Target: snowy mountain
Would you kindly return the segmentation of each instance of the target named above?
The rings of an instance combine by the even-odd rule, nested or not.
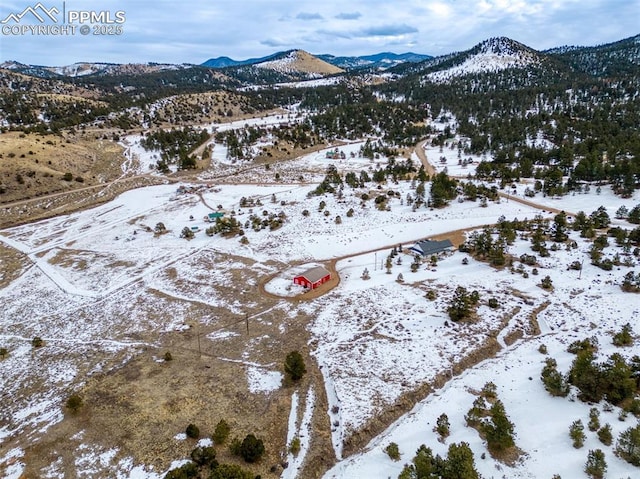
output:
[[[47,67],[31,65],[24,64],[16,61],[6,61],[0,64],[0,69],[8,70],[30,76],[42,78],[53,78],[59,76],[54,72],[50,71]]]
[[[273,70],[282,73],[289,73],[293,72],[300,73],[304,73],[321,76],[342,73],[344,70],[302,50],[291,50],[274,56],[267,60],[254,64],[255,67]]]
[[[73,63],[75,64],[58,67],[49,67],[46,69],[59,75],[73,77],[77,77],[99,73],[117,65],[105,63]]]
[[[512,68],[523,68],[533,65],[538,65],[542,62],[543,56],[534,50],[518,42],[505,37],[499,37],[486,40],[467,51],[424,62],[425,67],[434,67],[425,77],[434,82],[445,82],[453,78],[475,73],[486,72],[494,72]]]
[[[192,67],[194,65],[182,64],[177,65],[173,64],[143,63],[145,64],[122,64],[91,62],[80,62],[64,66],[49,66],[29,65],[14,61],[7,61],[0,64],[0,69],[6,69],[32,76],[44,78],[54,78],[58,76],[67,77],[80,77],[97,74],[104,75],[138,75],[167,70],[174,70]]]
[[[383,52],[375,54],[362,56],[337,56],[329,54],[313,55],[317,58],[328,63],[344,70],[361,69],[365,68],[384,69],[390,68],[405,62],[415,63],[427,60],[434,57],[426,55],[409,52],[400,54],[396,54],[391,52]],[[200,65],[212,68],[223,68],[237,66],[256,64],[275,59],[289,52],[279,52],[274,54],[258,58],[251,58],[244,60],[235,60],[229,57],[224,56],[209,59]]]
[[[396,54],[391,52],[382,52],[377,54],[362,56],[345,56],[337,57],[329,54],[315,55],[320,59],[346,70],[367,68],[382,69],[384,70],[406,62],[413,63],[418,63],[434,57],[410,52],[400,54]]]
[[[576,73],[605,77],[619,74],[636,75],[640,61],[640,35],[609,44],[592,47],[561,47],[541,52],[536,51],[517,41],[504,37],[489,38],[468,50],[435,57],[410,52],[399,54],[388,52],[362,56],[313,55],[301,50],[289,50],[262,57],[237,60],[224,56],[209,59],[200,65],[143,63],[139,64],[117,64],[101,62],[80,62],[64,66],[43,66],[22,64],[16,61],[8,61],[0,64],[0,68],[31,76],[56,79],[75,78],[94,75],[105,76],[154,74],[165,71],[187,70],[191,68],[210,69],[224,69],[223,75],[233,84],[248,86],[307,80],[348,71],[369,73],[378,70],[401,75],[417,74],[427,81],[446,82],[462,76],[486,72],[498,72],[510,69],[522,69],[537,66],[540,70],[561,71],[564,76]]]

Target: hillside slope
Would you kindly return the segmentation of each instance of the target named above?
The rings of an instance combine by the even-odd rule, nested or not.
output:
[[[322,76],[342,73],[344,70],[302,50],[291,50],[265,61],[255,64],[256,67],[274,70],[279,72],[286,73],[294,72],[312,74]]]

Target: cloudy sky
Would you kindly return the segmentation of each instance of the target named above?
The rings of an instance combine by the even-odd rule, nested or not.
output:
[[[317,54],[360,55],[388,51],[399,53],[408,51],[437,55],[468,49],[484,39],[495,36],[506,36],[539,50],[565,45],[597,45],[640,34],[640,0],[328,0],[322,1],[292,0],[215,0],[211,1],[65,0],[41,0],[42,6],[50,11],[55,7],[60,12],[58,26],[63,13],[85,11],[108,12],[113,20],[117,11],[125,11],[121,35],[81,35],[78,31],[73,35],[47,35],[17,34],[20,26],[40,24],[29,11],[17,22],[8,15],[21,13],[29,6],[36,7],[38,0],[1,0],[0,21],[5,21],[0,39],[0,61],[11,60],[40,65],[65,65],[80,61],[122,62],[201,63],[212,57],[227,56],[236,59],[262,56],[283,50],[298,48]],[[45,19],[45,24],[52,25],[52,20]]]

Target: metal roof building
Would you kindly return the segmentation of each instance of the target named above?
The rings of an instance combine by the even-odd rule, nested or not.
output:
[[[440,253],[446,251],[454,249],[452,242],[448,239],[444,240],[425,240],[416,242],[414,246],[410,247],[409,250],[417,253],[423,256],[428,256]]]

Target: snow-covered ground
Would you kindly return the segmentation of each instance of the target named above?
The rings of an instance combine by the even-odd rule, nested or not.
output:
[[[140,143],[142,136],[138,134],[134,134],[123,137],[119,144],[125,148],[124,153],[125,161],[122,167],[124,173],[147,174],[152,173],[156,171],[155,167],[160,157],[160,151],[149,151],[142,147]],[[177,165],[167,165],[171,171],[177,171]]]
[[[212,123],[205,126],[210,130],[213,130],[219,132],[241,129],[247,126],[252,127],[261,127],[278,126],[283,124],[287,124],[295,122],[302,117],[299,117],[291,112],[284,112],[280,113],[272,114],[260,117],[237,120],[231,122],[219,123]]]
[[[369,444],[364,453],[356,455],[339,463],[324,476],[328,478],[397,477],[405,463],[410,462],[419,446],[423,444],[445,457],[449,444],[467,442],[473,450],[477,469],[483,477],[536,478],[551,478],[555,473],[564,478],[582,478],[588,450],[599,449],[605,451],[608,468],[607,477],[617,478],[636,477],[637,469],[616,457],[611,448],[601,444],[595,433],[588,432],[584,447],[575,450],[568,433],[570,424],[580,418],[585,425],[589,422],[589,411],[592,405],[564,398],[554,398],[545,391],[539,378],[545,357],[537,351],[541,343],[547,344],[549,355],[556,358],[561,369],[567,370],[572,358],[565,352],[566,346],[558,337],[546,337],[521,343],[457,377],[444,388],[423,401]],[[476,397],[471,391],[481,389],[489,381],[497,385],[498,396],[503,402],[510,420],[515,424],[516,445],[527,453],[516,467],[508,467],[492,459],[486,451],[486,446],[475,430],[467,427],[464,418]],[[604,404],[598,404],[601,424],[610,423],[614,437],[635,423],[633,418],[622,423],[618,418],[619,410],[608,412]],[[447,414],[451,425],[451,434],[442,444],[433,430],[438,416],[443,413]],[[402,456],[401,462],[393,462],[383,450],[391,442],[398,443]],[[487,459],[480,459],[483,452]]]
[[[249,391],[253,393],[260,393],[262,392],[267,393],[279,389],[282,384],[283,375],[278,371],[266,371],[251,365],[247,370],[247,375],[249,387]]]
[[[501,217],[533,218],[541,210],[505,199],[482,208],[479,203],[453,201],[448,208],[433,210],[424,206],[414,211],[407,198],[417,194],[409,181],[355,189],[345,185],[341,195],[308,196],[317,184],[256,182],[252,184],[182,185],[165,185],[132,190],[96,208],[0,231],[0,242],[28,257],[15,280],[0,290],[0,340],[11,352],[0,364],[2,389],[8,398],[0,415],[0,462],[12,460],[8,477],[20,477],[20,448],[5,449],[3,444],[24,433],[36,435],[62,419],[61,397],[84,377],[104,370],[106,364],[88,352],[97,350],[110,353],[121,365],[154,341],[132,339],[146,332],[184,331],[187,304],[196,303],[243,315],[243,299],[223,297],[220,291],[233,285],[234,273],[246,267],[241,258],[252,260],[252,269],[272,278],[265,291],[284,297],[296,294],[290,278],[299,270],[335,258],[341,284],[325,296],[296,305],[284,298],[271,307],[290,317],[302,311],[312,318],[310,348],[324,375],[329,411],[315,411],[317,390],[299,391],[292,399],[288,444],[295,436],[301,438],[301,453],[290,456],[284,479],[296,478],[314,438],[310,426],[313,414],[328,414],[336,456],[342,458],[344,442],[424,384],[446,383],[371,442],[364,452],[339,462],[326,478],[396,477],[422,442],[442,455],[451,442],[469,441],[484,477],[580,477],[588,450],[598,447],[606,451],[610,477],[632,477],[635,470],[617,458],[590,433],[584,448],[573,450],[567,431],[572,420],[587,417],[589,405],[548,396],[539,379],[544,357],[537,348],[543,342],[565,372],[573,357],[565,352],[568,342],[597,334],[605,356],[614,351],[609,336],[640,313],[637,296],[620,291],[619,282],[629,267],[620,266],[607,273],[588,263],[589,242],[574,235],[579,248],[552,252],[550,258],[539,258],[538,276],[527,266],[528,278],[507,269],[497,270],[457,252],[411,273],[412,255],[401,253],[388,274],[382,265],[394,245],[411,246],[415,240],[494,223]],[[493,380],[517,431],[516,443],[527,454],[513,469],[481,456],[486,449],[475,430],[465,427],[463,418],[474,399],[472,391]],[[321,178],[330,164],[343,173],[384,166],[385,158],[372,161],[358,156],[362,141],[338,147],[346,153],[343,161],[326,158],[327,148],[276,167]],[[78,456],[77,467],[83,478],[92,476],[91,462],[113,468],[114,477],[159,478],[158,472],[113,455],[112,450],[86,448]],[[639,196],[623,201],[604,186],[601,192],[556,198],[532,198],[542,206],[590,213],[603,203],[612,217],[619,205],[636,206]],[[480,292],[479,320],[472,325],[449,322],[446,307],[456,285]],[[273,364],[256,364],[243,357],[248,391],[266,395],[282,386],[282,375]],[[247,242],[205,234],[207,213],[219,210],[241,222]],[[492,341],[501,346],[501,352],[447,381],[467,357]],[[442,411],[450,416],[452,434],[443,444],[431,430]],[[534,310],[543,335],[529,336],[512,344],[506,337],[526,329]],[[282,213],[286,219],[279,229],[253,229],[251,216],[259,220]],[[456,168],[457,150],[426,147],[429,158],[447,157],[446,167]],[[600,403],[601,421],[611,423],[615,434],[631,424],[617,421],[617,411],[607,412]],[[230,341],[239,333],[222,329],[206,335],[206,341]],[[403,458],[393,463],[382,450],[390,442],[399,443]],[[518,240],[508,251],[517,257],[532,250],[526,240]],[[29,340],[40,335],[48,346],[34,353]],[[548,274],[553,281],[554,291],[545,291],[536,285]],[[582,273],[567,270],[568,263],[586,259]],[[203,325],[217,324],[212,313],[198,317]],[[276,115],[260,120],[273,125],[288,118]],[[385,196],[388,207],[378,210],[374,197]],[[196,232],[192,240],[180,238],[185,228]],[[41,381],[52,387],[27,394]],[[487,299],[496,297],[499,309],[488,308]],[[50,477],[59,477],[60,466],[51,465]],[[162,315],[168,303],[170,297],[172,316]],[[604,250],[610,256],[619,249],[611,245]],[[515,194],[523,195],[525,184],[517,185]],[[248,280],[247,287],[258,286],[255,277]],[[240,207],[243,197],[255,203]],[[427,299],[426,292],[433,290],[437,298]],[[624,353],[638,354],[637,345]],[[371,279],[361,279],[366,267]],[[167,231],[155,230],[161,222]]]
[[[304,286],[297,285],[292,283],[292,278],[303,273],[307,270],[320,265],[317,263],[307,263],[305,264],[296,266],[282,271],[268,282],[265,285],[265,291],[272,294],[283,297],[294,297],[302,294],[305,290]]]
[[[511,322],[548,302],[537,317],[542,333],[540,337],[528,337],[504,348],[497,356],[469,369],[428,397],[372,441],[364,451],[339,462],[324,478],[396,477],[422,443],[444,456],[450,443],[468,442],[473,450],[478,471],[485,477],[534,478],[550,477],[557,473],[562,477],[581,477],[588,450],[598,448],[604,450],[609,467],[607,477],[634,477],[637,469],[613,455],[613,448],[600,443],[595,433],[588,432],[585,447],[574,449],[567,430],[574,420],[581,419],[586,425],[591,405],[575,400],[575,390],[569,398],[554,398],[545,391],[539,376],[546,357],[556,358],[560,371],[567,372],[574,357],[566,351],[567,345],[577,339],[596,336],[601,346],[599,356],[604,359],[616,351],[628,358],[640,350],[638,346],[622,350],[612,345],[611,338],[626,322],[637,326],[640,304],[635,295],[622,292],[619,286],[622,277],[630,268],[622,267],[606,272],[585,262],[583,271],[566,271],[568,264],[587,255],[589,243],[575,236],[579,249],[567,251],[563,248],[540,261],[539,275],[526,277],[507,271],[497,271],[473,261],[464,266],[460,265],[461,254],[457,253],[437,265],[438,272],[404,273],[405,281],[424,281],[426,275],[433,275],[439,291],[449,291],[456,285],[478,288],[483,298],[488,288],[501,299],[501,312],[517,305],[521,309]],[[448,336],[442,325],[445,316],[442,307],[433,307],[415,295],[402,313],[398,313],[401,292],[406,286],[394,285],[395,293],[370,293],[367,300],[354,294],[354,289],[371,292],[370,286],[356,276],[363,264],[339,267],[343,279],[341,287],[348,291],[357,308],[340,316],[340,329],[329,319],[337,313],[331,309],[317,319],[313,331],[319,337],[335,336],[319,342],[318,359],[329,379],[326,383],[330,402],[340,406],[341,422],[352,423],[359,418],[367,398],[382,394],[397,394],[398,380],[422,382],[429,380],[428,375],[447,368],[447,355],[437,354],[444,349],[448,355],[456,352],[456,346],[465,349],[463,331],[471,332],[469,324],[450,332],[453,344],[446,344]],[[496,383],[499,398],[504,402],[508,416],[515,425],[516,445],[526,452],[517,466],[509,467],[492,459],[477,432],[466,426],[464,417],[476,397],[471,391],[479,391],[486,382]],[[604,402],[596,405],[601,415],[601,424],[610,423],[614,436],[636,423],[636,419],[618,420],[620,409],[607,407]],[[442,444],[433,430],[438,415],[446,413],[451,424],[451,435]],[[393,462],[383,450],[391,442],[397,443],[403,456],[400,462]],[[552,278],[554,290],[547,293],[535,284],[547,274]],[[529,242],[519,241],[512,248],[511,254],[531,253]],[[334,430],[334,444],[339,452],[340,430]],[[386,276],[380,271],[368,281],[379,282]],[[548,356],[537,351],[541,343],[548,347]],[[378,380],[386,375],[395,375],[395,381]],[[343,366],[358,361],[347,373]],[[359,312],[361,326],[353,331]],[[509,296],[508,291],[520,291],[519,296]],[[403,334],[412,339],[401,343]],[[483,323],[487,318],[484,310],[481,314]],[[608,255],[617,248],[608,247]]]
[[[476,168],[480,161],[488,159],[478,155],[465,154],[463,150],[458,150],[457,146],[458,141],[464,141],[463,138],[457,137],[447,142],[447,146],[442,148],[433,146],[429,143],[424,145],[424,150],[428,160],[433,166],[437,173],[446,171],[448,175],[455,177],[462,178],[475,175]]]
[[[600,206],[604,206],[611,219],[614,223],[627,224],[626,222],[621,222],[615,219],[615,213],[622,205],[626,206],[630,210],[635,206],[640,204],[640,191],[636,190],[633,195],[629,198],[624,199],[614,193],[609,185],[601,185],[599,194],[597,191],[598,187],[594,185],[591,185],[588,192],[572,192],[563,196],[546,196],[539,192],[532,198],[527,198],[524,193],[527,187],[533,191],[533,181],[523,182],[516,184],[516,195],[521,198],[529,200],[537,204],[569,212],[576,213],[582,211],[588,215],[599,208]],[[511,188],[505,191],[512,192]]]
[[[437,83],[442,83],[460,76],[481,72],[498,71],[510,68],[527,66],[533,62],[529,59],[525,58],[518,54],[513,55],[495,54],[485,52],[480,54],[471,56],[460,64],[445,70],[429,73],[426,77],[430,80]]]
[[[313,432],[311,429],[311,423],[315,410],[315,391],[311,388],[306,395],[304,403],[300,403],[298,390],[292,394],[291,409],[289,417],[287,440],[286,444],[290,447],[293,440],[298,439],[300,447],[298,453],[289,452],[287,456],[287,461],[290,465],[282,472],[281,479],[294,479],[299,477],[306,455],[313,440]],[[302,405],[304,408],[301,412]]]

